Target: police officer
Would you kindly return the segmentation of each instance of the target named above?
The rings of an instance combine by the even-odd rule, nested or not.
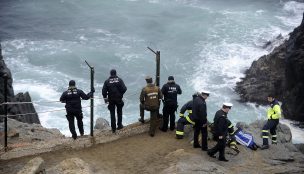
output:
[[[193,140],[194,139],[193,147],[196,148],[202,148],[203,151],[207,151],[208,150],[207,141],[207,109],[205,100],[209,97],[210,92],[206,91],[202,91],[193,101],[192,112],[195,124],[194,136]],[[202,134],[202,145],[201,147],[198,141],[199,133],[201,132]]]
[[[270,148],[269,147],[268,140],[269,136],[269,132],[268,131],[269,129],[272,136],[272,144],[277,144],[277,137],[276,130],[278,123],[279,125],[279,120],[281,116],[281,110],[280,106],[278,102],[274,97],[274,95],[270,94],[267,99],[270,104],[270,108],[268,108],[267,112],[267,116],[268,120],[266,124],[264,126],[262,130],[262,132],[263,144],[261,148],[262,150]]]
[[[72,138],[75,139],[77,138],[77,134],[75,130],[74,119],[75,116],[77,120],[77,122],[78,128],[81,136],[85,135],[84,134],[83,123],[82,118],[83,120],[82,108],[81,103],[81,99],[87,100],[91,97],[92,97],[93,92],[95,92],[94,87],[93,89],[90,93],[86,94],[81,90],[76,88],[76,84],[74,80],[69,81],[69,86],[67,91],[63,92],[60,98],[60,101],[67,104],[65,106],[67,114],[66,117],[69,123],[69,128],[72,135]]]
[[[155,134],[155,133],[157,125],[157,118],[159,110],[159,105],[161,98],[162,100],[163,95],[159,87],[154,85],[152,78],[149,76],[148,75],[145,79],[147,83],[146,87],[143,88],[140,95],[140,117],[139,121],[143,123],[144,123],[144,110],[150,111],[150,127],[149,134],[152,138]]]
[[[182,91],[179,85],[175,83],[173,75],[168,77],[168,82],[165,84],[163,86],[161,90],[164,96],[164,101],[163,99],[164,104],[163,109],[163,124],[162,128],[160,128],[161,131],[166,132],[168,129],[169,115],[170,117],[170,129],[172,132],[175,128],[175,112],[178,106],[177,97],[178,94],[182,94]]]
[[[111,120],[111,124],[112,132],[115,133],[116,131],[116,123],[115,110],[115,106],[117,109],[117,130],[121,129],[123,128],[122,121],[122,109],[124,105],[124,103],[122,99],[124,94],[127,90],[127,88],[124,83],[122,79],[117,76],[115,68],[110,71],[110,77],[105,81],[102,89],[102,93],[105,103],[108,103],[108,108],[110,112]]]
[[[184,126],[190,124],[193,126],[195,125],[195,124],[192,113],[192,106],[194,98],[201,94],[199,94],[195,93],[192,97],[193,97],[193,99],[189,101],[185,104],[182,107],[179,115],[180,117],[177,123],[176,138],[178,139],[182,139],[184,135]],[[187,115],[184,114],[187,112]]]
[[[214,154],[215,155],[218,151],[219,153],[219,160],[227,162],[228,161],[225,157],[226,135],[227,137],[228,129],[230,122],[227,117],[227,115],[233,105],[230,103],[223,103],[223,105],[221,109],[216,112],[214,119],[214,127],[217,143],[214,147],[209,150],[208,150],[207,154],[211,157],[215,158]]]

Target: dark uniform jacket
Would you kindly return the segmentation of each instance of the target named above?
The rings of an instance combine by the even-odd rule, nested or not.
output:
[[[224,136],[224,137],[226,136],[228,131],[228,127],[230,122],[227,117],[227,113],[225,112],[221,109],[217,111],[214,118],[214,130],[216,135],[219,136]]]
[[[189,101],[185,104],[184,104],[180,110],[180,113],[183,114],[187,111],[189,112],[190,110],[192,114],[192,108],[193,100],[191,100]]]
[[[163,95],[159,87],[154,85],[155,84],[147,84],[147,86],[142,89],[140,96],[140,102],[143,106],[144,104],[145,109],[150,110],[157,110],[159,107],[159,100],[162,99]]]
[[[92,95],[92,93],[85,94],[82,90],[78,89],[75,87],[69,87],[69,89],[62,94],[60,98],[60,101],[67,104],[65,106],[67,112],[80,113],[82,112],[81,99],[88,100]]]
[[[124,83],[122,79],[115,75],[116,76],[111,76],[105,81],[103,86],[102,91],[103,98],[108,98],[109,102],[114,101],[119,101],[123,98],[123,94],[127,91],[127,88]]]
[[[161,90],[164,96],[164,104],[167,106],[172,107],[170,106],[174,107],[177,106],[177,96],[178,94],[182,94],[182,91],[179,85],[174,82],[169,82],[165,84],[164,84]]]
[[[194,121],[198,121],[202,123],[207,123],[207,111],[205,99],[202,98],[202,96],[198,96],[193,99],[192,114]]]

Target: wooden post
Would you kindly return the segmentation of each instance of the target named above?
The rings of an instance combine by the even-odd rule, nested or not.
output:
[[[156,73],[155,82],[156,86],[160,86],[160,51],[156,51],[156,52],[149,47],[147,47],[148,49],[156,55]]]
[[[4,116],[5,116],[4,119],[4,128],[5,136],[4,143],[5,151],[7,151],[7,120],[8,108],[6,102],[7,104],[7,94],[8,96],[7,87],[8,75],[6,74],[3,75],[4,81],[4,104],[5,102],[4,109],[4,113],[5,111]]]

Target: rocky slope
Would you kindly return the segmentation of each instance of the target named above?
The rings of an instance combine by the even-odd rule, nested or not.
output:
[[[289,39],[287,40],[281,45],[273,50],[273,52],[268,55],[263,56],[256,61],[254,61],[249,69],[245,73],[245,78],[238,82],[235,90],[239,93],[242,101],[247,102],[255,102],[259,104],[266,104],[266,96],[271,93],[276,95],[276,96],[283,104],[282,106],[284,117],[287,118],[300,121],[304,121],[304,80],[304,17],[301,24],[301,25],[295,29],[290,35]]]
[[[273,145],[267,150],[261,150],[253,151],[243,146],[239,145],[240,153],[236,155],[233,150],[226,148],[226,157],[230,162],[222,162],[210,157],[204,152],[199,149],[192,148],[191,142],[193,129],[188,125],[184,140],[179,140],[175,139],[174,131],[164,132],[157,131],[155,137],[151,138],[148,134],[149,124],[133,123],[135,124],[129,125],[113,134],[110,129],[105,129],[101,132],[96,130],[94,138],[86,137],[79,138],[75,141],[70,138],[66,138],[56,135],[51,139],[46,139],[22,146],[16,147],[8,151],[0,153],[0,173],[45,173],[87,173],[162,173],[166,174],[193,173],[206,174],[212,173],[217,174],[232,173],[303,173],[304,169],[303,165],[304,159],[304,155],[290,142],[292,136],[289,128],[285,125],[280,124],[278,127],[278,145]],[[260,131],[265,121],[257,121],[249,125],[241,124],[245,131],[252,133],[257,143],[261,144]],[[209,147],[215,146],[215,141],[209,140]],[[33,155],[35,156],[23,157],[22,156]],[[24,153],[29,150],[32,153]],[[33,134],[39,133],[34,131]]]
[[[14,95],[14,92],[12,84],[13,84],[13,80],[11,72],[6,65],[3,58],[2,54],[1,43],[0,45],[0,103],[4,103],[4,76],[6,73],[8,80],[7,88],[8,96],[8,101],[11,102],[31,102],[31,98],[28,92],[23,93],[19,93],[16,95]],[[24,115],[22,114],[29,113],[36,113],[35,109],[33,105],[34,104],[28,103],[30,104],[26,104],[16,105],[17,104],[12,105],[8,105],[8,115],[13,115],[20,114],[20,115],[13,117],[9,117],[26,123],[36,123],[40,124],[40,122],[39,118],[37,114],[28,115]],[[4,115],[4,107],[2,104],[0,107],[0,115]],[[3,120],[1,116],[0,118],[0,122],[4,121]]]

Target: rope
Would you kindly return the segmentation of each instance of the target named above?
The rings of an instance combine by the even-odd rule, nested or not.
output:
[[[39,112],[31,113],[19,114],[11,115],[7,115],[7,117],[11,117],[22,116],[32,115],[37,114],[38,115],[39,114],[50,113],[59,111],[63,111],[67,109],[56,109],[58,110],[54,110]],[[89,108],[92,106],[84,106],[86,107],[81,107],[84,108]],[[95,107],[103,105],[106,105],[104,104],[100,104],[102,105],[97,105],[93,106]],[[0,117],[5,117],[5,115],[0,115]]]

